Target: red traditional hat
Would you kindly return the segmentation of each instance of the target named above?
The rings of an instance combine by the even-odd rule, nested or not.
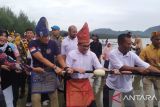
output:
[[[86,43],[90,42],[90,37],[88,25],[89,24],[85,23],[80,31],[77,33],[78,43]]]

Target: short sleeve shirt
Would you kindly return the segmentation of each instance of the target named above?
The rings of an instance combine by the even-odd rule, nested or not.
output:
[[[114,49],[109,55],[109,62],[110,60],[109,68],[112,69],[119,69],[123,66],[125,65],[133,67],[136,65],[140,67],[148,68],[150,65],[139,58],[134,52],[130,51],[125,55],[122,54],[118,49]],[[132,90],[133,89],[132,84],[132,75],[119,75],[109,74],[106,80],[106,84],[109,88],[122,92],[128,92]]]
[[[72,40],[72,38],[71,40],[68,36],[62,41],[61,48],[61,53],[62,55],[66,55],[67,56],[70,51],[73,50],[77,49],[78,47],[77,46],[78,42],[77,37]]]
[[[29,43],[29,48],[31,55],[32,55],[37,52],[40,52],[43,56],[44,57],[53,63],[54,63],[54,57],[60,54],[57,44],[56,45],[55,41],[49,40],[48,44],[44,44],[42,43],[37,39],[38,40],[34,40]],[[43,67],[45,68],[46,66],[35,58],[33,57],[32,56],[33,60],[33,66],[36,67]]]

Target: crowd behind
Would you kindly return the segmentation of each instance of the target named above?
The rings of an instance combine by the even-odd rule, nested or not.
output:
[[[146,100],[144,104],[147,107],[158,107],[158,103],[160,92],[160,79],[156,77],[144,76],[122,75],[125,73],[139,72],[143,74],[154,72],[160,73],[160,32],[153,32],[150,37],[151,43],[143,47],[142,40],[139,36],[134,36],[134,41],[132,41],[133,36],[131,32],[119,35],[117,40],[118,46],[115,50],[107,37],[104,48],[99,40],[98,35],[94,34],[91,35],[92,42],[90,42],[90,36],[87,22],[78,32],[76,25],[72,25],[68,27],[68,35],[65,37],[60,34],[60,27],[56,25],[51,27],[52,31],[50,33],[49,31],[46,17],[41,17],[35,29],[33,29],[28,26],[22,36],[16,32],[8,32],[7,29],[0,28],[0,50],[8,56],[13,57],[10,59],[14,60],[14,67],[8,65],[0,59],[1,68],[0,71],[1,80],[0,107],[17,107],[17,103],[19,99],[23,99],[27,95],[25,107],[40,107],[43,105],[49,105],[53,107],[112,107],[112,97],[115,91],[121,92],[122,96],[127,95],[141,95],[142,93],[145,95],[152,95],[153,86],[157,100],[152,102]],[[101,77],[85,73],[86,70],[95,70],[98,69],[105,69],[113,70],[115,74],[109,74]],[[86,91],[86,87],[83,89],[83,82],[87,84],[88,94],[82,95],[78,97],[79,93],[70,93],[76,88],[68,88],[75,83],[77,84],[72,87],[77,87],[83,91]],[[129,101],[124,100],[121,106],[128,107],[142,107],[138,101],[129,100]],[[65,81],[64,71],[71,75],[72,80]],[[104,61],[104,65],[101,64],[102,60]],[[75,71],[80,73],[72,73]],[[27,65],[24,67],[21,65]],[[80,80],[84,80],[86,81],[78,81]],[[143,85],[140,85],[141,81]]]

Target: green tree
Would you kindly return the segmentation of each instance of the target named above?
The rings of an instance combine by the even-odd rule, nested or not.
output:
[[[22,12],[24,11],[20,11],[19,15],[17,16],[13,13],[11,9],[7,7],[0,7],[0,27],[6,29],[10,31],[15,31],[21,34],[23,34],[26,28],[29,27],[33,28],[34,30],[35,26],[35,22],[33,21],[31,21],[29,20],[27,15]]]

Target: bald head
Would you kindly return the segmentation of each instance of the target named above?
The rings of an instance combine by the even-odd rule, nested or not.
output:
[[[76,37],[77,31],[77,27],[73,25],[71,25],[70,27],[69,25],[68,32],[69,36],[72,40],[73,39]]]

